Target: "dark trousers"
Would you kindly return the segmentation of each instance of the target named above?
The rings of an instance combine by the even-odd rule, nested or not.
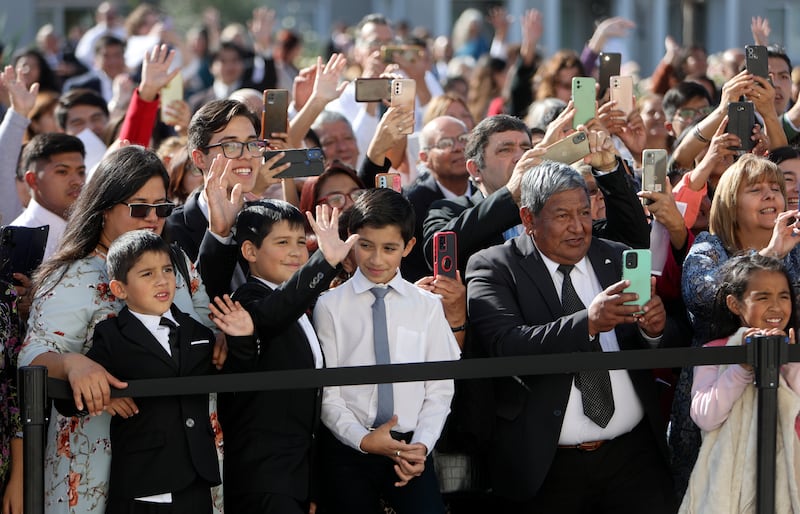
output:
[[[158,503],[138,501],[131,499],[118,499],[110,498],[106,507],[106,514],[211,514],[213,509],[209,484],[198,482],[183,490],[172,493],[172,503]]]
[[[229,494],[226,491],[224,501],[225,512],[241,514],[304,514],[308,513],[308,504],[302,503],[294,498],[283,494],[263,493]]]
[[[320,460],[322,464],[321,507],[325,514],[377,514],[382,512],[381,499],[394,509],[397,514],[445,514],[445,509],[435,472],[433,459],[429,456],[425,464],[425,469],[421,476],[415,477],[404,486],[395,488],[394,483],[399,480],[394,470],[394,461],[384,456],[361,453],[339,442],[326,430],[322,430],[320,449],[321,453]]]
[[[543,514],[672,514],[678,511],[668,467],[657,446],[647,422],[643,421],[631,432],[606,443],[598,449],[590,452],[573,449],[558,449],[545,481],[533,499],[522,502],[515,502],[498,499],[494,511],[500,513]]]

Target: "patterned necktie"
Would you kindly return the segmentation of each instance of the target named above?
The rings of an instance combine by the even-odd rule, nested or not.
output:
[[[169,331],[168,340],[171,353],[173,359],[178,365],[180,362],[179,354],[180,352],[178,338],[178,327],[173,321],[166,317],[162,317],[159,324],[162,326],[168,327]]]
[[[373,340],[376,364],[390,364],[390,358],[386,314],[384,298],[391,288],[384,288],[374,287],[370,291],[375,297],[375,301],[372,306],[373,322]],[[390,420],[394,413],[392,382],[384,384],[378,384],[378,393],[377,412],[374,423],[375,427],[380,426]]]
[[[615,408],[610,378],[608,370],[588,370],[575,373],[575,386],[582,394],[584,414],[599,426],[605,428],[608,424],[613,415]],[[574,265],[558,265],[558,270],[564,277],[561,296],[564,315],[572,314],[585,308],[575,290],[570,277],[570,273]],[[599,344],[599,338],[596,338],[594,351],[603,351]]]

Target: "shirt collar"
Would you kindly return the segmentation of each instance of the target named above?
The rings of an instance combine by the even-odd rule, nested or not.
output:
[[[256,276],[251,274],[250,276],[263,283],[270,287],[270,288],[274,290],[278,288],[280,286],[279,285],[265,279]]]
[[[33,214],[36,219],[45,222],[44,224],[56,224],[65,225],[66,223],[64,218],[47,209],[37,202],[33,196],[31,196],[27,208],[31,214]]]
[[[152,333],[155,333],[159,326],[162,317],[166,318],[173,322],[176,326],[180,325],[172,314],[171,310],[168,310],[161,315],[151,315],[139,313],[129,309],[129,312],[135,317],[140,320],[145,327]]]
[[[377,284],[369,280],[361,272],[359,267],[349,281],[352,285],[353,289],[356,294],[361,294],[375,287],[390,287],[401,295],[407,295],[409,292],[409,287],[416,287],[404,280],[402,277],[399,269],[390,282],[386,284]]]

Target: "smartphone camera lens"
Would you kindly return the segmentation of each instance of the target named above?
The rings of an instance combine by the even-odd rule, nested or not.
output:
[[[626,258],[625,262],[626,268],[636,268],[638,263],[638,258],[637,254],[633,253],[628,253],[630,254],[626,254]]]

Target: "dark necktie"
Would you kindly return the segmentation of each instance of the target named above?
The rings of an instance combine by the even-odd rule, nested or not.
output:
[[[613,415],[615,408],[609,372],[605,370],[588,370],[575,373],[575,386],[582,394],[584,414],[599,426],[605,428],[608,424]],[[564,314],[569,315],[584,309],[584,305],[578,296],[571,281],[570,273],[574,265],[558,265],[558,270],[564,277],[561,297]],[[594,344],[594,351],[602,351],[599,342],[599,336]]]
[[[375,300],[372,306],[373,322],[373,340],[376,364],[391,364],[390,358],[386,314],[384,298],[390,289],[389,287],[383,288],[375,287],[369,291],[375,296]],[[392,383],[377,384],[378,390],[377,414],[373,425],[376,427],[388,422],[394,414],[393,395]]]
[[[178,337],[178,327],[173,321],[166,317],[162,317],[159,324],[162,326],[168,327],[169,331],[168,340],[171,353],[173,359],[178,365],[180,362],[179,353],[180,353]]]

